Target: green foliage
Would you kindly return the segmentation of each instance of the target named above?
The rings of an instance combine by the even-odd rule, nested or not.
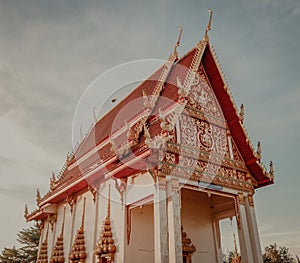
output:
[[[40,235],[40,231],[38,227],[36,226],[31,226],[31,227],[21,230],[17,235],[17,240],[21,245],[20,249],[15,247],[15,246],[11,248],[4,248],[0,256],[0,263],[35,263],[37,258],[38,247]]]
[[[296,259],[289,253],[289,249],[285,247],[278,247],[275,242],[275,244],[274,245],[270,245],[266,247],[265,246],[265,250],[263,254],[263,262],[266,263],[300,263],[300,259],[296,255]],[[229,251],[226,255],[223,256],[223,263],[231,263],[234,256],[234,252],[233,251]]]
[[[11,248],[4,248],[0,256],[0,262],[6,263],[10,263],[23,262],[19,259],[21,259],[21,256],[19,250],[15,248],[15,246]]]
[[[274,245],[270,245],[266,247],[263,256],[264,263],[293,263],[295,262],[294,258],[290,255],[288,251],[289,249],[285,247],[277,247],[276,242]]]

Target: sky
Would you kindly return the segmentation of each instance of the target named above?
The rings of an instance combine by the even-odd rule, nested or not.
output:
[[[129,61],[144,59],[166,59],[172,50],[178,36],[178,25],[183,28],[181,45],[178,50],[180,56],[197,44],[202,37],[208,20],[207,8],[214,10],[210,41],[214,46],[231,91],[237,105],[245,104],[245,126],[254,145],[261,140],[264,161],[267,167],[270,160],[274,162],[275,184],[258,190],[255,196],[256,212],[262,246],[275,243],[289,247],[291,253],[300,255],[300,215],[299,190],[300,177],[298,171],[300,140],[300,9],[300,2],[295,0],[183,1],[141,1],[43,0],[10,1],[0,0],[0,7],[0,206],[1,210],[0,225],[0,248],[14,245],[17,231],[29,225],[24,222],[23,214],[25,202],[34,210],[36,188],[40,188],[42,193],[47,191],[52,170],[57,174],[64,162],[67,152],[72,150],[72,121],[77,104],[84,91],[97,76],[113,67]],[[106,98],[98,97],[99,103]]]

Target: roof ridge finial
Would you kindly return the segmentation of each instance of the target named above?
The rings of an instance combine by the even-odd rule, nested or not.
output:
[[[243,124],[245,116],[245,109],[244,104],[241,104],[240,108],[239,117],[242,124]]]
[[[273,163],[274,162],[270,161],[270,169],[269,173],[272,179],[273,177],[274,179],[274,170]]]
[[[213,12],[212,9],[208,9],[208,11],[210,14],[210,16],[208,24],[206,28],[205,33],[204,39],[206,42],[210,42],[209,41],[208,33],[211,29],[212,16]]]
[[[28,214],[29,214],[28,210],[28,206],[29,205],[25,204],[24,217],[27,221]]]
[[[36,200],[38,206],[41,200],[41,196],[39,188],[37,188],[36,193]]]
[[[179,34],[178,39],[174,47],[173,53],[174,57],[175,55],[177,60],[178,58],[177,46],[178,48],[180,45],[182,33],[182,28],[183,27],[179,26]]]
[[[86,199],[86,197],[84,197],[83,209],[82,216],[82,220],[81,227],[84,228],[85,213]]]
[[[259,140],[257,144],[257,149],[256,154],[259,162],[260,162],[262,157],[261,143]]]

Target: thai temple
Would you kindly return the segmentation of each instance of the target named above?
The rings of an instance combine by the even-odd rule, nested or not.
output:
[[[37,191],[37,208],[31,212],[25,209],[25,217],[27,221],[36,221],[41,229],[41,235],[37,263],[79,262],[84,263],[175,263],[223,263],[221,241],[220,220],[235,218],[240,255],[235,248],[234,262],[253,263],[263,263],[258,229],[255,212],[254,197],[256,189],[272,184],[274,177],[273,163],[268,170],[262,164],[260,143],[254,148],[244,127],[244,107],[237,109],[208,35],[211,25],[212,12],[210,10],[210,19],[203,38],[183,56],[179,57],[177,51],[180,41],[181,32],[173,51],[164,64],[98,120],[72,153],[67,155],[64,167],[58,175],[51,174],[49,192],[44,195]]]

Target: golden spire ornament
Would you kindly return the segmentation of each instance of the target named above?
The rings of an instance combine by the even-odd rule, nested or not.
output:
[[[274,162],[270,161],[270,169],[269,173],[272,179],[273,177],[274,179],[274,170],[273,163]]]
[[[259,163],[261,161],[262,155],[261,145],[260,141],[258,141],[257,146],[257,151],[256,152]]]
[[[190,261],[187,262],[191,262],[191,258],[192,254],[193,253],[197,250],[196,249],[191,240],[187,235],[187,234],[184,230],[182,225],[181,227],[182,243],[182,249],[183,253],[184,253],[188,255],[189,258],[190,256]]]
[[[114,255],[116,251],[116,246],[115,246],[112,232],[111,228],[110,213],[111,213],[110,209],[110,184],[109,186],[108,200],[107,209],[107,214],[106,218],[103,222],[103,224],[100,236],[97,247],[95,253],[98,257],[98,262],[102,262],[102,258],[106,259],[105,263],[106,262],[109,263],[113,263],[114,259]]]
[[[84,263],[87,256],[85,244],[84,231],[84,226],[85,212],[86,198],[84,198],[83,209],[82,216],[82,220],[81,225],[75,237],[75,238],[70,255],[69,256],[70,262],[83,263]]]
[[[64,251],[64,247],[63,236],[64,232],[65,214],[66,209],[64,206],[64,211],[63,218],[62,227],[60,235],[57,238],[57,240],[55,244],[51,259],[50,258],[50,263],[63,263],[65,262]]]
[[[234,263],[241,263],[241,259],[238,253],[237,249],[236,238],[235,234],[233,234],[234,240],[234,255],[231,262]]]
[[[238,253],[236,241],[236,237],[233,229],[232,218],[231,216],[230,221],[231,227],[233,231],[234,247],[233,257],[231,262],[234,263],[241,263],[241,258]]]
[[[241,104],[240,111],[239,115],[241,123],[243,124],[244,120],[245,113],[244,104]]]
[[[55,174],[53,171],[50,179],[50,190],[53,190],[55,186],[56,182],[56,179]]]
[[[28,213],[29,215],[28,208],[27,204],[26,203],[24,213],[24,217],[27,221]]]
[[[36,199],[37,204],[38,206],[41,200],[40,190],[38,189],[37,188]]]
[[[48,238],[49,226],[49,222],[48,225],[46,235],[46,237],[41,246],[40,250],[36,263],[48,263]]]

